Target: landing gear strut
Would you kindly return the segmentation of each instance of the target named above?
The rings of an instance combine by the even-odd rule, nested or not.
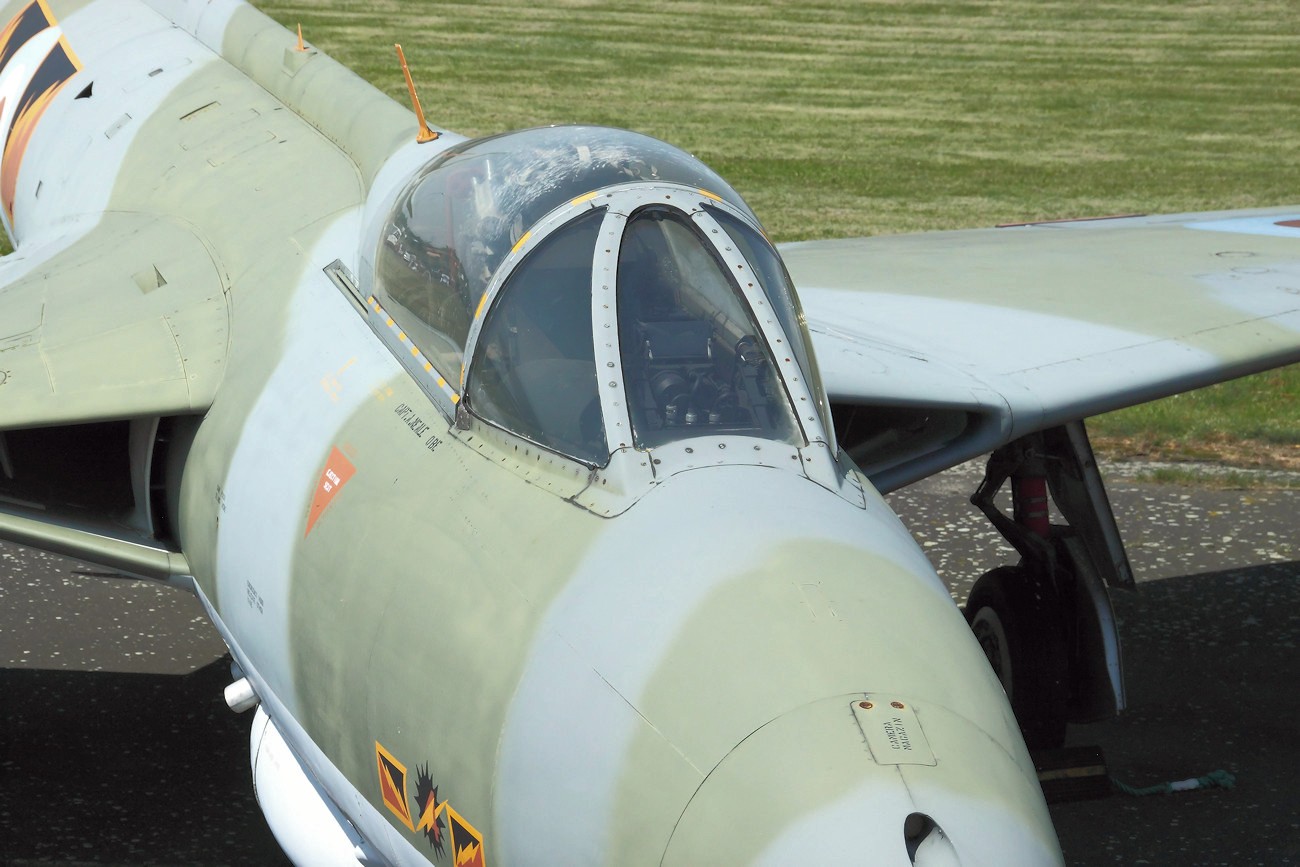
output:
[[[983,481],[971,499],[1022,557],[1017,565],[992,569],[976,580],[965,609],[966,618],[1006,692],[1027,744],[1033,750],[1058,748],[1063,744],[1067,722],[1087,722],[1114,717],[1125,704],[1118,636],[1106,586],[1132,588],[1134,579],[1081,421],[1018,439],[992,453]],[[1014,511],[1010,518],[995,505],[995,496],[1010,479]],[[1054,501],[1066,523],[1052,525],[1049,504]]]

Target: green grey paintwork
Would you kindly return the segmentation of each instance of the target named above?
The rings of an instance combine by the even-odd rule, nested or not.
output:
[[[338,423],[288,418],[273,442],[248,422],[286,389],[319,390],[352,349],[323,346],[318,367],[284,370],[295,300],[321,281],[318,246],[365,203],[388,161],[415,133],[411,114],[320,53],[294,53],[285,30],[250,8],[238,10],[209,46],[225,59],[182,71],[149,116],[133,118],[132,143],[118,166],[103,220],[0,291],[0,322],[16,323],[0,341],[0,365],[11,371],[0,391],[0,429],[114,419],[192,414],[177,502],[179,551],[125,548],[122,542],[14,515],[0,516],[0,532],[140,574],[190,574],[221,622],[245,616],[256,582],[284,583],[287,659],[261,660],[295,722],[362,799],[409,846],[429,848],[384,807],[376,774],[376,741],[414,770],[428,761],[446,799],[494,845],[506,831],[496,773],[535,650],[554,637],[571,645],[586,677],[632,734],[622,757],[603,854],[611,863],[657,862],[661,853],[696,864],[723,833],[744,836],[728,856],[738,862],[761,853],[799,816],[832,804],[868,776],[924,791],[927,771],[876,763],[853,728],[849,701],[876,692],[912,703],[942,763],[947,790],[978,804],[996,784],[1001,804],[1049,854],[1056,845],[1009,709],[957,611],[875,492],[847,497],[796,472],[747,466],[685,471],[640,489],[607,493],[612,521],[578,496],[593,478],[577,465],[476,425],[458,430],[398,364]],[[1022,309],[1131,329],[1221,351],[1206,329],[1224,324],[1224,308],[1202,299],[1171,316],[1156,302],[1131,313],[1099,308],[1076,295],[1030,295],[1004,276],[970,280],[1007,262],[1074,273],[1074,253],[1027,231],[987,251],[959,236],[885,243],[888,261],[858,243],[792,250],[796,278],[813,288],[858,293],[863,270],[878,274],[883,291]],[[555,620],[584,581],[617,589],[623,603],[602,616],[633,618],[652,608],[663,572],[690,572],[662,554],[719,510],[740,515],[757,503],[776,516],[786,504],[804,533],[781,536],[778,526],[734,529],[716,543],[762,556],[761,565],[717,571],[703,596],[666,629],[643,683],[587,648],[582,619]],[[221,561],[222,534],[258,516],[225,512],[223,498],[262,476],[265,486],[291,489],[292,551],[287,574],[240,576]],[[305,524],[314,491],[335,447],[356,469],[309,532]],[[1149,247],[1097,241],[1106,286],[1130,278]],[[1291,332],[1271,326],[1254,328],[1255,342],[1228,341],[1240,364],[1272,362]],[[1153,229],[1164,256],[1191,256],[1183,237]],[[291,452],[311,471],[291,477],[275,460]],[[416,433],[398,407],[417,406],[429,428]],[[542,840],[539,858],[560,862],[573,853],[549,851]],[[806,528],[824,515],[832,528],[817,536]],[[87,4],[53,2],[60,18]],[[622,546],[619,558],[594,553],[610,543]],[[939,257],[952,254],[965,266],[941,266]],[[258,635],[228,633],[234,647]]]
[[[1189,230],[1187,226],[1250,217],[1295,218],[1296,208],[1106,220],[788,244],[781,247],[784,259],[801,288],[887,294],[988,305],[1005,310],[1008,331],[1014,333],[1017,313],[1039,313],[1130,331],[1155,341],[1172,340],[1219,355],[1225,366],[1264,356],[1260,363],[1270,363],[1269,348],[1284,358],[1295,352],[1297,329],[1269,318],[1300,311],[1300,276],[1293,271],[1300,234],[1270,236],[1257,233]],[[1214,290],[1213,278],[1238,279],[1243,292],[1255,288],[1241,278],[1268,276],[1281,303],[1253,315]],[[1019,368],[986,370],[990,374],[1011,373],[1063,359],[1086,348],[1062,344],[1056,358],[1026,357]],[[810,317],[831,317],[831,311],[808,310]]]

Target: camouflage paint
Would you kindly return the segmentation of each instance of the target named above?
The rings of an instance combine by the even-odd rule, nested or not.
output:
[[[23,164],[5,159],[24,228],[51,247],[27,246],[7,265],[4,310],[22,314],[13,350],[58,349],[29,302],[36,281],[83,285],[92,259],[133,299],[112,345],[87,343],[70,356],[58,389],[29,384],[43,368],[24,369],[1,426],[97,419],[114,406],[131,414],[204,413],[185,460],[177,533],[199,589],[288,741],[365,836],[391,861],[655,861],[776,860],[841,844],[869,820],[881,840],[900,839],[905,810],[941,811],[954,839],[970,843],[979,827],[1041,862],[1059,861],[1047,816],[1008,707],[957,611],[905,531],[855,473],[815,447],[763,459],[692,457],[684,446],[663,447],[656,469],[632,453],[627,476],[594,472],[477,422],[454,428],[322,268],[335,259],[363,277],[388,203],[409,173],[448,143],[414,147],[411,115],[318,52],[293,53],[289,33],[237,3],[153,3],[174,13],[182,30],[137,1],[40,5],[62,23],[85,71],[114,70],[84,102],[54,84]],[[877,699],[909,707],[933,762],[890,762],[871,752],[854,702]],[[1139,335],[1161,306],[1142,303],[1136,315],[1028,292],[993,281],[1018,302],[1022,326],[1037,314]],[[898,241],[900,262],[922,250],[922,297],[1000,310],[930,267],[926,241]],[[1241,324],[1240,310],[1214,286],[1173,315],[1170,333],[1201,323]],[[1243,359],[1295,344],[1285,327],[1262,326],[1257,341],[1195,337],[1186,346]],[[1007,247],[966,259],[990,270],[1009,255],[1074,263],[1070,249],[1008,236]],[[864,264],[852,243],[825,248],[824,297],[857,291],[836,282]],[[1102,275],[1119,279],[1151,253],[1098,241]],[[1155,230],[1159,249],[1201,267],[1188,238]],[[129,386],[129,400],[92,397],[114,383]],[[132,54],[130,40],[148,38],[155,51]],[[168,252],[192,263],[192,274],[166,263]],[[179,311],[147,307],[170,298],[186,300]],[[111,381],[101,368],[107,354],[120,364]],[[40,409],[56,394],[65,415]],[[132,244],[157,251],[141,265]],[[152,223],[123,214],[167,214]]]

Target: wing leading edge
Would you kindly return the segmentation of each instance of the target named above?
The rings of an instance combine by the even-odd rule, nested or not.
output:
[[[1300,360],[1300,207],[1262,210],[1040,224],[1009,228],[797,243],[781,247],[806,311],[832,401],[891,418],[855,455],[880,488],[893,489],[1041,429]]]
[[[229,336],[229,319],[225,281],[205,244],[189,229],[169,219],[141,214],[109,212],[83,236],[60,250],[60,239],[5,257],[0,275],[0,429],[83,423],[102,419],[189,413],[207,409],[223,374]]]

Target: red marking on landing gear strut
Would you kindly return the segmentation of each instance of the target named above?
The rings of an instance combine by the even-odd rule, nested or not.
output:
[[[1014,476],[1013,487],[1016,521],[1030,531],[1042,538],[1050,538],[1050,517],[1046,478],[1042,476]]]

